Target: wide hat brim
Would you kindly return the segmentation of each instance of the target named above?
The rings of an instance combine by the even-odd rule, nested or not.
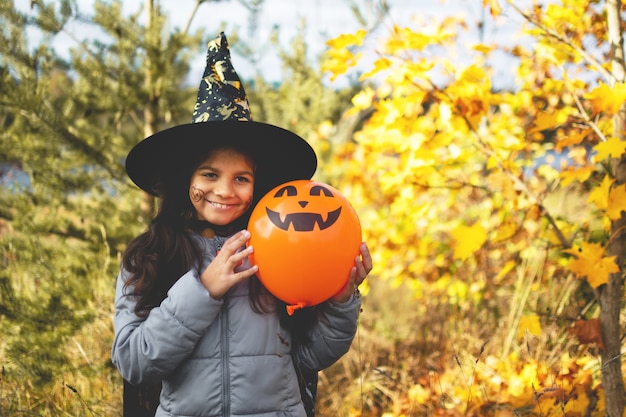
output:
[[[158,188],[160,183],[183,172],[189,172],[189,165],[194,157],[205,154],[209,149],[225,146],[239,149],[252,156],[256,165],[255,180],[255,188],[267,191],[280,184],[294,180],[311,178],[317,167],[317,160],[315,152],[305,140],[294,133],[276,126],[260,122],[225,120],[178,125],[159,132],[139,142],[129,153],[126,160],[126,171],[131,180],[141,189],[155,196],[159,195]]]

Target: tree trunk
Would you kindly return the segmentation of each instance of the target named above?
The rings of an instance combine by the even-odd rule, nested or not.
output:
[[[626,216],[622,215],[620,219],[614,220],[611,225],[611,236],[607,249],[608,256],[616,256],[616,262],[620,268],[620,272],[610,274],[608,283],[599,288],[600,316],[602,335],[605,349],[602,353],[602,381],[606,402],[606,417],[622,417],[624,409],[624,386],[621,368],[621,337],[619,317],[622,305],[623,283],[622,277],[625,259]],[[621,0],[607,0],[607,23],[611,53],[611,71],[615,82],[624,82],[625,69],[624,64],[623,35],[621,29]],[[615,178],[614,187],[626,185],[626,154],[612,161],[612,167]],[[626,105],[622,104],[620,111],[614,118],[613,133],[615,137],[625,140],[624,123],[626,119]]]

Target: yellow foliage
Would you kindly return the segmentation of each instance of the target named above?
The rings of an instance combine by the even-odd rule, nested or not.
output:
[[[428,24],[416,31],[410,28],[395,26],[393,30],[394,35],[387,42],[385,46],[385,52],[392,55],[401,54],[406,51],[421,51],[428,46],[445,44],[455,39],[456,33],[451,30],[452,24],[456,22],[452,19],[447,19],[440,23]]]
[[[516,262],[512,260],[509,260],[500,271],[496,277],[495,280],[496,283],[499,283],[502,279],[504,277],[517,266]]]
[[[562,187],[565,187],[569,185],[574,181],[577,181],[581,183],[585,182],[590,177],[593,172],[595,172],[596,168],[592,166],[587,166],[585,167],[571,167],[561,172],[560,176],[562,180]]]
[[[566,135],[563,135],[562,131],[558,132],[557,140],[555,149],[560,152],[565,148],[569,147],[573,145],[579,145],[586,137],[592,133],[592,128],[587,128],[585,129],[572,129],[568,131]]]
[[[607,158],[617,158],[621,156],[626,150],[626,141],[621,140],[615,137],[609,137],[606,141],[598,143],[593,149],[597,152],[594,157],[595,161],[599,162]]]
[[[492,51],[496,48],[495,47],[491,45],[487,45],[480,43],[482,44],[477,44],[472,46],[472,50],[473,49],[479,52],[487,55]]]
[[[364,79],[373,77],[378,73],[385,70],[389,69],[391,67],[391,63],[389,59],[385,58],[379,58],[374,62],[372,70],[366,73],[361,76],[361,79]]]
[[[582,242],[580,247],[575,246],[574,248],[563,251],[573,255],[577,258],[569,261],[568,268],[580,278],[586,277],[590,285],[595,288],[608,282],[608,275],[619,271],[619,268],[615,261],[616,256],[605,257],[605,248],[601,245],[596,243]]]
[[[342,49],[347,48],[351,46],[361,46],[368,32],[364,30],[358,30],[357,32],[350,34],[342,34],[337,37],[326,42],[327,46],[333,49]]]
[[[609,115],[613,115],[618,113],[620,108],[625,101],[626,103],[626,83],[615,83],[612,87],[602,82],[599,82],[598,86],[584,96],[584,98],[588,99],[591,103],[594,113],[605,113]]]
[[[376,91],[368,87],[356,94],[352,99],[352,103],[355,110],[364,110],[370,108],[372,105],[376,96]]]
[[[546,254],[536,280],[527,286],[531,294],[551,292],[555,276],[585,278],[593,288],[601,286],[618,267],[601,244],[587,242],[592,237],[604,241],[612,221],[626,208],[626,186],[615,187],[604,161],[623,155],[626,145],[618,140],[612,117],[626,99],[626,86],[620,83],[590,87],[589,74],[599,75],[584,54],[599,58],[606,45],[606,28],[597,3],[580,0],[563,0],[529,8],[525,17],[538,23],[522,33],[533,37],[533,50],[521,44],[503,48],[487,36],[474,45],[454,30],[463,26],[459,19],[416,21],[415,28],[394,27],[377,49],[378,59],[364,71],[360,81],[372,86],[353,98],[354,115],[370,111],[361,127],[345,145],[337,177],[355,191],[354,199],[362,204],[364,230],[376,253],[377,272],[393,286],[405,285],[416,297],[416,304],[427,310],[434,305],[427,298],[457,304],[461,312],[477,300],[496,305],[517,276],[510,272],[540,247]],[[496,409],[506,411],[519,407],[534,415],[574,414],[589,404],[588,390],[594,390],[590,372],[577,358],[561,358],[558,366],[525,357],[526,351],[556,334],[553,321],[542,323],[537,315],[529,314],[519,318],[519,327],[509,329],[511,347],[501,357],[487,356],[476,362],[476,373],[460,383],[459,374],[438,375],[436,390],[424,380],[409,383],[400,400],[415,404],[427,403],[429,407],[412,409],[479,415],[483,405],[477,397],[478,387],[486,398],[498,398]],[[493,84],[493,58],[497,52],[510,52],[517,60],[512,78],[513,89],[498,90]],[[550,307],[561,312],[571,307],[566,297],[575,291],[570,287]],[[336,68],[344,72],[353,56],[345,52],[337,53]],[[534,336],[512,356],[505,356],[523,334]],[[499,0],[482,0],[494,17],[501,13]],[[468,61],[453,61],[459,41],[463,44]],[[563,251],[563,245],[575,238],[582,240],[574,249]],[[352,48],[355,44],[343,37],[335,48]],[[547,304],[514,305],[522,312]],[[402,415],[403,407],[393,408],[393,415]]]
[[[536,117],[527,133],[531,134],[542,131],[555,128],[558,124],[558,113],[539,112]]]
[[[626,210],[626,185],[621,185],[611,188],[608,199],[607,214],[611,220],[615,220],[620,218],[622,211]]]
[[[492,17],[496,17],[500,15],[502,11],[500,6],[498,2],[498,0],[483,0],[483,6],[485,9],[488,5],[489,6]]]
[[[593,188],[590,193],[588,198],[588,202],[595,204],[596,207],[601,210],[606,210],[608,207],[609,196],[610,190],[614,180],[610,178],[608,174],[604,176],[604,177],[600,185]]]
[[[455,242],[454,245],[454,258],[464,260],[471,256],[476,251],[481,248],[487,238],[486,229],[476,222],[473,226],[459,225],[452,232],[452,236]]]
[[[331,77],[331,81],[335,80],[340,75],[345,73],[350,68],[356,65],[356,64],[362,55],[360,52],[356,54],[345,48],[343,49],[331,49],[327,51],[326,59],[322,65],[322,69],[332,73]]]
[[[517,230],[518,226],[515,222],[511,221],[507,221],[500,224],[493,239],[495,241],[505,241],[513,237]],[[512,187],[508,187],[508,189],[512,189]]]
[[[521,317],[519,322],[518,329],[518,339],[524,338],[527,332],[532,335],[536,336],[540,335],[542,330],[539,318],[535,313],[531,315],[525,315]]]
[[[329,48],[326,52],[325,58],[321,66],[322,70],[331,73],[331,81],[335,80],[338,76],[345,73],[349,68],[354,67],[362,56],[362,53],[355,53],[349,48],[357,46],[361,46],[367,33],[365,30],[360,30],[353,34],[343,34],[335,38],[330,40],[326,43]]]
[[[590,26],[590,17],[587,11],[588,1],[572,0],[563,0],[561,4],[551,3],[547,6],[545,12],[541,18],[543,24],[560,34],[562,36],[566,36],[571,43],[577,46],[581,45],[583,36],[587,33],[585,29]],[[553,48],[557,50],[561,49],[562,52],[568,52],[569,48]],[[563,57],[558,58],[563,59]]]

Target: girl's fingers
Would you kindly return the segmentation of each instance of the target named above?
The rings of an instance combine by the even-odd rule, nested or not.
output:
[[[355,277],[355,283],[357,286],[361,284],[372,269],[372,258],[368,248],[366,244],[362,243],[360,247],[361,252],[355,259],[355,265],[352,269],[351,276],[354,271]]]
[[[250,234],[247,230],[243,230],[225,241],[222,247],[215,258],[201,274],[201,281],[213,298],[220,299],[231,288],[238,283],[254,275],[258,270],[257,265],[241,270],[237,267],[243,266],[244,261],[253,251],[253,247],[245,247],[246,242],[250,239]]]
[[[237,267],[237,266],[241,265],[244,260],[253,253],[253,248],[254,247],[251,246],[244,248],[240,251],[232,255],[228,260],[233,268]]]
[[[364,242],[363,242],[360,247],[361,251],[361,258],[363,266],[367,274],[369,274],[373,268],[373,261],[368,247],[366,243]]]
[[[251,268],[235,273],[232,276],[233,282],[237,283],[244,280],[249,278],[257,272],[258,268],[255,264]]]
[[[353,266],[350,271],[349,279],[348,281],[348,285],[355,285],[357,281],[357,278],[358,266]]]
[[[361,260],[359,256],[356,259],[355,267],[352,268],[353,271],[355,271],[355,279],[358,275],[358,279],[355,280],[355,283],[358,285],[364,280],[367,275],[367,273],[366,269]]]
[[[237,252],[238,249],[246,244],[246,243],[250,238],[250,233],[246,230],[242,230],[242,231],[229,238],[222,247],[221,251],[225,250],[229,252],[229,256]]]

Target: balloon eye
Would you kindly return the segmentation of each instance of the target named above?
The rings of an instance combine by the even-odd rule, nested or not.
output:
[[[333,197],[332,193],[327,188],[320,186],[312,186],[310,190],[310,195],[313,196],[320,196],[322,192],[326,197]]]
[[[297,195],[297,191],[296,187],[292,186],[286,186],[281,188],[274,194],[275,199],[276,198],[283,197],[286,192],[288,196],[295,196]]]

